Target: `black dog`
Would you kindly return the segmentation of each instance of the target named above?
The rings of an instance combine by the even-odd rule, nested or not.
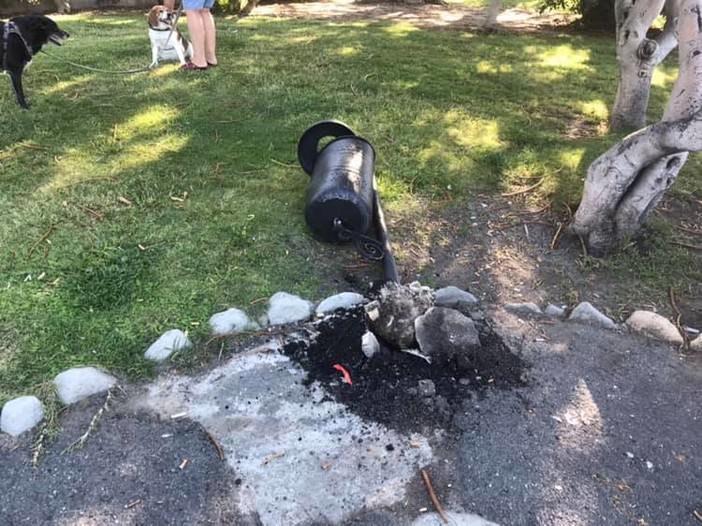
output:
[[[11,78],[13,91],[18,104],[25,109],[29,107],[25,98],[22,83],[22,75],[25,68],[31,61],[34,55],[41,50],[42,46],[48,43],[52,43],[60,46],[62,41],[69,37],[68,33],[59,29],[56,23],[48,17],[41,15],[32,15],[12,18],[9,22],[0,22],[0,35],[2,58],[2,70],[7,72]]]

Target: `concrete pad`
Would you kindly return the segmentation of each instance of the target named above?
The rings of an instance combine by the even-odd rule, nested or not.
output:
[[[311,518],[335,523],[343,520],[364,507],[369,509],[391,505],[403,499],[406,485],[421,467],[431,462],[433,455],[426,439],[417,435],[405,436],[375,423],[365,422],[329,397],[323,388],[315,384],[308,388],[301,384],[306,373],[286,357],[275,352],[263,352],[234,358],[200,378],[167,377],[152,386],[139,403],[167,417],[184,412],[191,418],[203,424],[220,442],[225,452],[227,461],[241,478],[240,513],[258,514],[264,526],[294,526],[309,522]],[[421,443],[421,447],[411,447],[410,439]]]
[[[499,526],[498,524],[489,521],[475,514],[463,513],[456,513],[449,511],[445,511],[448,518],[448,523],[444,522],[441,518],[438,513],[428,513],[420,517],[412,522],[411,526],[444,526],[447,524],[450,526]]]

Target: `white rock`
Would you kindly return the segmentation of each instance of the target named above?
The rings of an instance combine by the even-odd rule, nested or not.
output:
[[[515,314],[539,315],[543,314],[541,310],[535,303],[529,302],[522,303],[507,303],[504,308],[506,310]]]
[[[33,396],[22,396],[7,402],[3,407],[0,416],[0,431],[7,433],[13,436],[18,436],[24,432],[32,428],[40,422],[44,416],[43,406],[39,399]]]
[[[380,347],[379,343],[375,334],[367,330],[362,337],[361,347],[364,354],[369,359],[379,351]]]
[[[478,298],[472,294],[457,287],[453,286],[449,286],[436,290],[435,295],[434,306],[452,308],[461,312],[464,314],[468,314],[471,310],[475,309],[479,302]]]
[[[674,324],[664,317],[654,312],[640,310],[632,313],[625,323],[632,330],[644,333],[660,340],[676,344],[682,344],[684,340],[682,336]]]
[[[316,314],[324,314],[331,313],[338,309],[349,309],[363,302],[364,298],[361,294],[350,292],[343,292],[327,298],[318,305],[316,309]]]
[[[115,378],[93,367],[78,367],[70,369],[58,374],[54,379],[54,383],[57,389],[58,396],[61,402],[67,405],[75,403],[92,395],[104,392],[108,390],[116,384]]]
[[[254,321],[250,319],[246,312],[235,308],[232,308],[215,314],[208,320],[214,334],[220,335],[250,330],[259,330],[260,326]]]
[[[544,314],[549,315],[547,316],[555,317],[559,318],[564,316],[565,312],[565,309],[561,307],[551,304],[549,304],[544,310]]]
[[[297,296],[284,292],[276,292],[269,300],[269,307],[267,314],[270,325],[280,325],[305,320],[311,317],[314,311],[314,307],[312,303]]]
[[[164,361],[176,351],[190,347],[192,344],[185,333],[178,329],[171,329],[162,334],[146,351],[143,355],[148,359],[158,362]]]
[[[447,510],[446,513],[449,519],[449,524],[452,526],[499,526],[499,525],[475,514],[454,512]],[[439,513],[431,512],[422,515],[411,523],[411,526],[445,526],[445,524],[438,514]]]
[[[588,302],[582,302],[576,306],[571,313],[568,319],[574,321],[580,321],[590,323],[597,324],[609,329],[616,329],[617,327],[616,323],[611,319],[603,314],[595,308]]]
[[[699,336],[690,342],[690,350],[693,351],[702,351],[702,336]]]

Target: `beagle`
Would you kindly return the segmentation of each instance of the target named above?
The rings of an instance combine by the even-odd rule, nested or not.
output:
[[[177,28],[173,25],[176,20],[176,13],[161,5],[156,5],[151,8],[148,15],[149,38],[151,42],[152,56],[152,61],[149,67],[153,68],[157,66],[160,60],[178,60],[182,66],[193,57],[193,49],[192,44],[183,37]]]

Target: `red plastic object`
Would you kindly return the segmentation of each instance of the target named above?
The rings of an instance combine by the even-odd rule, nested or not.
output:
[[[333,364],[333,368],[341,372],[343,376],[343,381],[348,384],[352,386],[352,381],[351,377],[349,373],[342,365],[338,364]]]

